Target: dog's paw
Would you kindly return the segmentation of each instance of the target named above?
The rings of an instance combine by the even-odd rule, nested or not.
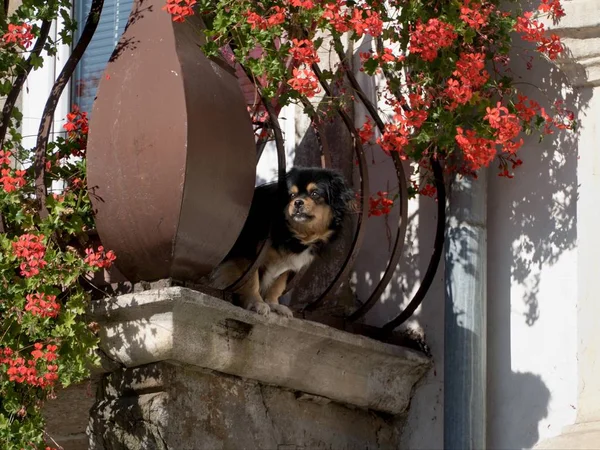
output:
[[[287,306],[276,303],[268,303],[268,305],[271,311],[279,315],[289,318],[293,318],[293,313]]]
[[[252,301],[247,304],[246,307],[247,310],[254,311],[260,315],[264,316],[268,316],[270,312],[270,310],[269,305],[268,305],[263,301]]]

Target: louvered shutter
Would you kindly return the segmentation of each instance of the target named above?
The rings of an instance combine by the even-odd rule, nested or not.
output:
[[[79,63],[73,78],[73,102],[77,104],[82,111],[91,112],[98,84],[108,61],[127,23],[133,4],[133,0],[105,0],[101,18],[93,38],[88,47],[83,57]],[[91,6],[92,0],[76,0],[74,4],[75,16],[79,26],[79,32],[82,30]]]

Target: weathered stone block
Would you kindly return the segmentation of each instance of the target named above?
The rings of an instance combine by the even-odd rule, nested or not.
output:
[[[174,361],[324,397],[342,403],[394,414],[403,413],[408,406],[412,388],[430,366],[430,360],[418,352],[334,329],[318,323],[272,315],[264,317],[196,291],[179,286],[124,295],[99,302],[93,307],[93,315],[101,326],[101,346],[107,355],[127,367],[135,367],[159,361]]]
[[[92,450],[142,449],[146,450],[246,449],[356,449],[399,448],[399,430],[403,417],[380,414],[357,408],[351,408],[313,396],[309,399],[295,392],[205,370],[196,370],[168,363],[159,363],[133,369],[125,369],[107,376],[99,390],[98,400],[92,412],[89,430]]]
[[[101,326],[101,348],[122,367],[103,377],[89,425],[90,445],[93,450],[140,449],[288,449],[311,448],[345,449],[398,448],[400,428],[415,384],[430,367],[430,359],[415,351],[344,332],[313,322],[276,316],[263,317],[202,293],[181,287],[168,287],[129,294],[97,302],[91,312]]]
[[[43,412],[46,422],[47,444],[54,447],[58,444],[65,450],[84,450],[88,448],[88,438],[85,433],[89,418],[89,412],[95,400],[96,388],[96,383],[92,380],[78,384],[70,386],[57,392],[57,398],[48,401],[44,406]]]

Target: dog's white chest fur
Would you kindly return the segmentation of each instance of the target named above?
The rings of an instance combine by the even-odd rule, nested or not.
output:
[[[260,293],[264,296],[275,280],[282,274],[289,271],[297,272],[311,263],[314,257],[311,253],[309,248],[308,249],[299,254],[291,254],[285,257],[269,263],[264,267],[264,271],[260,280]]]

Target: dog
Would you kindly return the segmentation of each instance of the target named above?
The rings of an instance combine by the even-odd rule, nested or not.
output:
[[[210,277],[210,286],[223,290],[241,277],[256,258],[261,247],[261,243],[266,241],[265,257],[255,272],[251,274],[247,282],[234,292],[242,307],[266,316],[271,312],[287,317],[293,317],[292,311],[286,306],[279,303],[279,299],[285,291],[290,274],[298,272],[309,265],[318,254],[338,236],[346,216],[353,207],[356,196],[346,183],[342,175],[332,170],[317,168],[292,168],[286,175],[287,190],[281,193],[276,182],[256,187],[249,215],[240,235],[232,249]]]

